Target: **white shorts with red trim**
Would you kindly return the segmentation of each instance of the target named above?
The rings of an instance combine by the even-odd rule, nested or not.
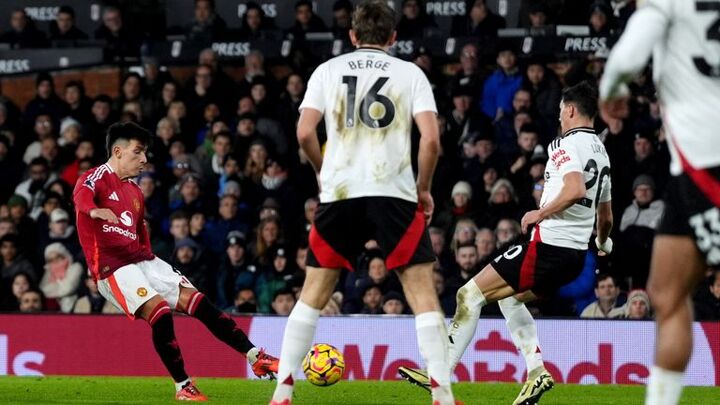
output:
[[[171,308],[176,309],[180,292],[180,286],[188,288],[195,288],[186,277],[174,270],[170,264],[156,257],[152,260],[127,265],[118,269],[109,277],[98,281],[98,291],[106,299],[132,319],[136,318],[135,314],[140,307],[156,295],[163,297],[168,303]]]

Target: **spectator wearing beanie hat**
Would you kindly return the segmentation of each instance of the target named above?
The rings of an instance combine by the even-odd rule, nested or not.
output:
[[[654,200],[655,181],[648,175],[637,176],[633,183],[633,192],[634,198],[632,202],[624,211],[619,226],[620,236],[616,245],[615,256],[614,260],[620,268],[625,269],[626,275],[632,277],[633,287],[644,287],[648,277],[651,253],[654,236],[664,211],[664,202],[660,200]]]
[[[32,125],[38,115],[46,114],[55,120],[59,119],[64,108],[64,103],[56,94],[54,88],[54,82],[52,76],[47,72],[40,72],[36,78],[36,96],[26,105],[23,117],[23,121],[26,126]]]
[[[42,249],[46,249],[48,245],[58,243],[62,244],[69,252],[72,257],[79,257],[81,250],[78,241],[74,226],[70,224],[70,218],[68,212],[61,208],[55,208],[49,217],[48,230],[46,234],[47,237],[41,240]],[[37,252],[42,255],[44,251]]]
[[[657,227],[664,211],[664,202],[661,200],[655,200],[655,182],[651,176],[644,174],[635,178],[632,188],[634,197],[633,202],[625,210],[622,217],[620,225],[621,233],[631,226],[640,226],[649,228],[655,230]]]
[[[45,272],[40,283],[40,288],[46,298],[56,300],[62,312],[67,313],[71,313],[77,299],[77,293],[84,271],[83,266],[74,261],[72,255],[63,244],[55,242],[47,246],[44,253],[45,261]],[[60,214],[57,210],[52,213]]]
[[[382,310],[384,314],[395,315],[404,314],[405,305],[401,294],[394,291],[390,291],[383,296],[382,305]]]
[[[437,215],[434,225],[445,229],[449,229],[453,228],[459,219],[469,217],[474,217],[474,208],[472,203],[473,191],[471,185],[465,181],[458,181],[452,189],[450,202],[447,209]]]
[[[61,121],[60,130],[60,137],[58,140],[58,145],[62,147],[73,145],[77,144],[81,136],[82,125],[78,121],[71,117],[66,117]]]
[[[643,290],[638,289],[630,292],[626,303],[624,306],[624,318],[629,319],[651,319],[650,310],[650,302],[648,294]]]
[[[217,299],[218,307],[225,308],[232,306],[232,301],[238,291],[247,288],[254,290],[258,274],[246,247],[247,241],[244,233],[237,231],[232,231],[227,234],[225,241],[225,252],[221,260],[217,275]]]

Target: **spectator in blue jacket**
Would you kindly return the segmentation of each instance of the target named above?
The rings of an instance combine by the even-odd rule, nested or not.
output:
[[[506,114],[512,112],[512,103],[514,94],[522,86],[522,75],[518,69],[516,57],[514,52],[511,48],[505,47],[501,47],[496,60],[499,68],[485,81],[483,91],[481,107],[483,113],[496,122]]]

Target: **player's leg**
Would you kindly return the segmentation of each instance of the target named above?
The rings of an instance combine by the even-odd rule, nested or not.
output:
[[[142,269],[146,262],[141,262],[123,267],[117,270],[109,277],[98,282],[98,291],[111,303],[122,310],[132,318],[140,318],[146,321],[151,327],[153,345],[158,355],[173,379],[176,389],[176,398],[202,400],[206,399],[193,384],[185,370],[183,357],[176,339],[170,306],[158,291],[154,289],[152,284],[146,277]]]
[[[254,373],[259,377],[268,376],[273,377],[278,370],[278,359],[269,355],[254,345],[244,331],[240,328],[232,317],[217,308],[205,295],[194,288],[184,286],[179,283],[179,297],[176,309],[200,320],[215,337],[245,356],[252,367]]]
[[[433,263],[425,263],[411,266],[398,272],[407,301],[415,316],[416,331],[419,349],[427,368],[433,399],[440,404],[454,404],[454,399],[451,387],[451,374],[448,353],[447,333],[444,318],[434,286],[432,274],[433,270]]]
[[[538,299],[532,291],[526,291],[498,301],[499,306],[504,317],[514,343],[525,359],[527,372],[527,379],[512,405],[537,404],[544,393],[554,387],[554,381],[550,373],[545,369],[538,341],[536,324],[525,303]]]
[[[270,375],[277,370],[277,360],[254,347],[246,335],[229,315],[217,309],[204,294],[195,289],[188,279],[166,262],[159,258],[141,263],[139,267],[156,291],[167,300],[169,307],[194,317],[202,322],[214,336],[247,357],[248,361],[253,367],[253,371],[259,376]]]
[[[157,293],[148,301],[141,306],[136,313],[138,317],[146,320],[152,329],[152,339],[154,347],[166,368],[175,382],[176,392],[176,399],[191,400],[197,400],[201,401],[207,399],[195,386],[189,377],[185,370],[183,357],[175,336],[174,325],[170,308],[166,300]]]
[[[515,290],[502,278],[492,264],[488,264],[484,269],[459,289],[456,295],[457,304],[455,313],[449,327],[449,356],[451,367],[454,368],[464,353],[475,333],[481,312],[483,306],[515,294]]]
[[[651,371],[646,397],[646,405],[673,405],[678,404],[682,388],[682,377],[692,352],[692,326],[693,314],[690,295],[694,287],[702,277],[704,260],[697,248],[694,240],[689,236],[669,235],[657,235],[654,243],[650,277],[648,281],[648,290],[657,320],[657,332],[655,365]]]
[[[292,374],[300,365],[311,346],[321,309],[327,304],[339,277],[340,271],[336,269],[317,268],[308,266],[306,270],[306,276],[300,297],[288,318],[283,338],[278,375],[278,382],[272,398],[271,404],[276,404],[280,405],[289,403],[292,397],[294,382]]]
[[[538,340],[536,323],[525,304],[538,298],[531,291],[525,291],[525,292],[499,300],[498,304],[505,319],[513,341],[515,345],[525,358],[527,372],[529,377],[533,375],[534,371],[543,368],[543,362]]]

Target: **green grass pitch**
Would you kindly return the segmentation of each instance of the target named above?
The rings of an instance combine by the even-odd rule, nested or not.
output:
[[[166,404],[177,403],[173,400],[174,388],[168,378],[85,377],[0,377],[0,403],[5,404]],[[423,390],[404,382],[343,381],[331,387],[315,387],[304,381],[297,383],[294,405],[320,405],[419,404],[426,405],[430,403],[428,394]],[[634,386],[564,385],[560,384],[544,396],[541,404],[573,405],[610,404],[643,404],[644,387]],[[197,385],[209,398],[211,404],[250,404],[267,405],[275,384],[269,381],[232,379],[198,378]],[[463,383],[454,385],[456,397],[467,405],[484,404],[511,404],[520,389],[520,385],[514,384],[479,383]],[[682,404],[711,404],[720,403],[720,389],[709,387],[689,387],[684,390]]]

